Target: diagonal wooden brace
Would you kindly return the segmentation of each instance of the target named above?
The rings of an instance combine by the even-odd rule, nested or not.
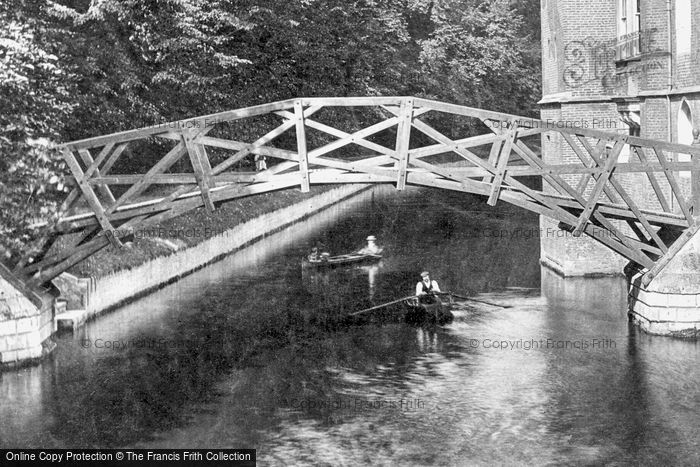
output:
[[[689,241],[690,241],[700,228],[700,223],[696,223],[688,228],[671,246],[647,273],[642,277],[642,283],[644,287],[648,287],[653,280],[671,261]]]
[[[625,141],[620,138],[615,144],[605,163],[603,172],[598,179],[590,196],[580,216],[572,234],[576,237],[580,236],[589,220],[600,197],[613,171],[620,153],[625,145]]]
[[[98,156],[97,160],[93,160],[92,156],[88,149],[79,149],[78,153],[87,168],[84,174],[84,179],[89,180],[93,174],[98,178],[100,175],[99,165],[103,159],[112,148],[108,144]],[[116,201],[108,185],[101,185],[96,188],[104,197],[110,205]]]
[[[67,149],[63,149],[62,152],[65,160],[73,174],[83,195],[98,221],[104,232],[106,232],[110,242],[116,247],[123,246],[119,239],[112,234],[114,229],[110,222],[104,209],[92,188],[85,179],[84,173],[72,152]]]
[[[695,220],[683,198],[683,192],[676,179],[671,168],[670,167],[661,147],[654,146],[653,149],[661,166],[663,167],[664,173],[671,188],[674,196],[680,208],[687,220],[689,225],[694,225]]]
[[[585,153],[581,150],[570,135],[564,132],[560,133],[578,157],[584,166],[591,168],[595,168],[597,163],[599,163],[598,152],[585,141],[585,138],[577,137],[580,142],[589,153],[591,161],[587,160]],[[583,174],[576,189],[583,195],[591,177],[591,174]],[[611,202],[616,203],[620,201],[613,191],[607,185],[603,188],[606,195],[607,195]]]

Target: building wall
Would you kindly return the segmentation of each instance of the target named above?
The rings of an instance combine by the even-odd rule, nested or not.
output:
[[[700,128],[700,2],[691,1],[691,52],[676,55],[675,11],[671,12],[671,29],[668,24],[667,0],[641,0],[640,29],[642,56],[634,60],[616,61],[617,29],[617,0],[576,0],[566,1],[542,0],[543,94],[541,113],[542,119],[585,122],[593,129],[595,120],[604,124],[596,129],[628,133],[628,127],[621,118],[621,112],[638,111],[641,120],[640,137],[678,142],[678,111],[686,100],[693,114],[693,127]],[[541,243],[543,261],[567,266],[566,275],[600,273],[603,269],[610,273],[621,273],[624,261],[596,242],[586,237],[555,239],[543,237]],[[617,177],[641,208],[660,209],[660,202],[644,174],[626,174]],[[549,163],[578,163],[579,159],[569,148],[554,136],[543,135],[543,158]],[[658,179],[670,205],[678,212],[679,208],[664,177],[659,173]],[[684,200],[690,200],[690,178],[680,178]],[[580,177],[571,175],[567,180],[575,187]],[[630,163],[640,160],[633,154],[628,154]],[[650,152],[646,156],[654,163],[654,154]],[[668,159],[678,158],[676,154],[666,154]],[[556,53],[551,52],[552,44],[556,44]],[[543,226],[552,222],[542,219]],[[669,54],[669,37],[672,45]],[[669,68],[673,73],[669,79]]]

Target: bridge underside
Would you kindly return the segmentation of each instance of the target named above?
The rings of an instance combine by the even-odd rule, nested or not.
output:
[[[46,282],[111,243],[121,247],[120,238],[132,231],[154,225],[202,206],[211,211],[221,202],[296,186],[306,193],[313,184],[391,183],[400,191],[408,185],[432,187],[483,195],[491,206],[501,200],[555,219],[575,236],[588,235],[617,252],[646,273],[645,280],[648,285],[699,228],[693,215],[693,198],[678,174],[690,174],[695,196],[700,170],[700,148],[587,129],[412,97],[361,97],[357,98],[302,98],[251,107],[67,143],[61,147],[76,183],[62,207],[66,213],[57,224],[45,226],[45,234],[13,269],[17,276],[31,285]],[[547,164],[539,154],[539,144],[547,138],[558,138],[565,143],[565,164]],[[241,162],[250,155],[267,157],[269,168],[256,172],[240,171]],[[57,251],[52,246],[61,235],[72,240]],[[531,177],[541,178],[543,190],[532,188]],[[166,153],[160,158],[150,156],[157,149]],[[356,121],[375,122],[360,128]],[[139,172],[131,168],[148,166]]]

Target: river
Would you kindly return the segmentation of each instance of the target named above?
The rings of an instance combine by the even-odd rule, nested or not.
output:
[[[562,279],[540,266],[537,216],[503,204],[491,209],[482,200],[456,193],[412,189],[402,193],[378,188],[296,224],[154,293],[89,322],[79,333],[58,336],[55,355],[37,366],[0,373],[0,447],[257,448],[260,465],[328,464],[433,465],[552,464],[700,464],[700,367],[700,347],[694,342],[646,335],[627,323],[624,278]],[[454,323],[433,329],[393,322],[335,327],[328,318],[410,294],[424,268],[446,289],[508,307],[472,302],[457,303]],[[302,275],[299,260],[315,241],[323,241],[333,254],[360,248],[367,234],[375,234],[386,253],[379,265],[339,269],[326,274]]]

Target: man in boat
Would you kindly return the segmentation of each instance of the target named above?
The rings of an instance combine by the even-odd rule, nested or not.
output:
[[[320,262],[327,261],[330,256],[329,252],[321,252],[321,249],[318,247],[313,247],[310,253],[307,258],[309,262]]]
[[[435,281],[430,279],[430,276],[428,271],[421,272],[422,280],[417,283],[416,288],[416,295],[418,298],[419,302],[427,304],[435,302],[435,293],[441,292],[438,283]]]
[[[357,251],[357,253],[362,254],[371,254],[376,255],[381,254],[383,249],[376,244],[376,238],[373,234],[367,237],[367,245],[363,248]]]
[[[320,257],[319,251],[317,247],[313,247],[310,254],[308,256],[308,261],[313,262],[317,262],[321,260],[321,255]]]

